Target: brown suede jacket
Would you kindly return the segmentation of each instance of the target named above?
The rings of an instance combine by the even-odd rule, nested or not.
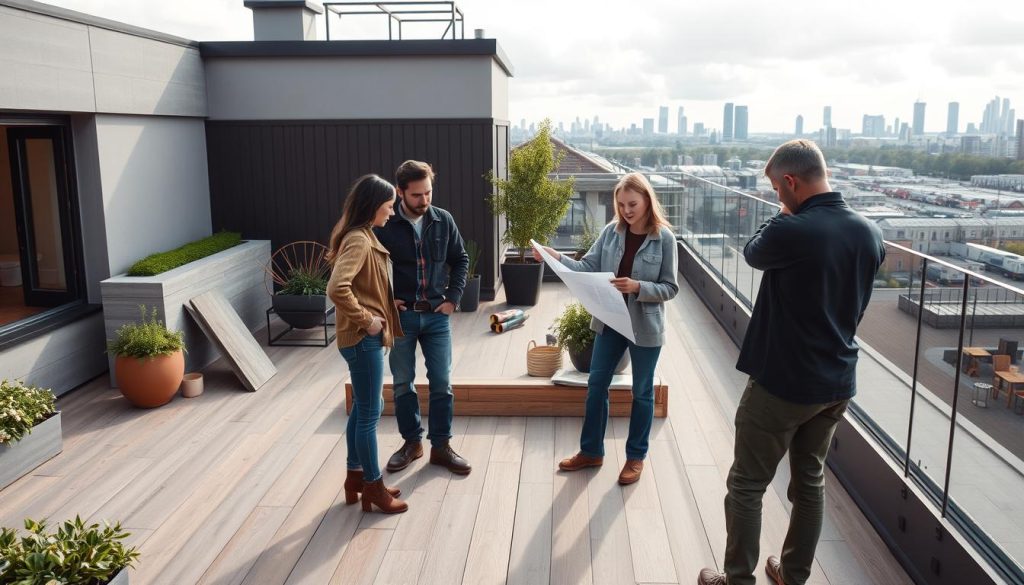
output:
[[[385,319],[382,342],[385,347],[393,347],[394,337],[403,335],[391,285],[390,255],[368,227],[349,231],[343,238],[336,258],[328,285],[328,295],[336,307],[336,321],[337,343],[340,348],[355,346],[367,335],[366,329],[370,326],[374,314]]]

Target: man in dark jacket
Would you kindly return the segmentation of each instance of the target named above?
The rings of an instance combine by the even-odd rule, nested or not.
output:
[[[828,182],[824,158],[814,142],[796,139],[778,147],[764,169],[781,201],[783,209],[760,227],[743,249],[748,265],[764,273],[736,368],[751,376],[737,410],[734,461],[727,480],[728,493],[725,499],[727,542],[722,574],[707,568],[700,573],[699,583],[707,585],[754,585],[754,570],[758,561],[763,496],[783,456],[789,452],[792,477],[787,494],[794,506],[780,558],[769,555],[765,571],[776,585],[803,585],[809,577],[821,529],[824,504],[824,463],[834,431],[854,394],[858,347],[854,335],[870,299],[874,279],[885,253],[879,228],[852,210]]]
[[[396,338],[389,360],[393,379],[395,414],[404,443],[390,458],[386,469],[393,472],[403,469],[423,454],[422,440],[423,432],[417,391],[414,385],[417,341],[423,350],[429,387],[428,439],[431,443],[430,463],[443,466],[458,474],[470,474],[471,466],[450,447],[454,397],[451,388],[452,339],[449,317],[459,304],[466,282],[469,260],[460,234],[451,215],[446,211],[431,205],[434,173],[429,163],[409,160],[400,165],[396,172],[396,185],[400,201],[397,212],[384,227],[374,229],[377,237],[390,253],[393,265],[393,288],[404,336]]]

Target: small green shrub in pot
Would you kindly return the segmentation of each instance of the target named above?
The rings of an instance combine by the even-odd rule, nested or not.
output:
[[[555,320],[554,331],[558,345],[571,353],[581,353],[586,351],[593,345],[596,333],[590,329],[591,316],[581,303],[575,302],[566,306],[562,314]]]
[[[139,556],[137,548],[125,546],[123,542],[129,535],[118,522],[115,526],[94,524],[86,526],[79,516],[72,520],[66,521],[54,532],[47,532],[45,521],[24,520],[25,534],[19,536],[18,532],[9,528],[0,528],[0,584],[35,585],[61,584],[66,585],[101,585],[107,583],[121,571],[132,566]]]
[[[182,332],[167,329],[154,308],[148,319],[145,306],[140,306],[141,321],[133,323],[127,323],[118,329],[114,339],[108,343],[108,351],[115,356],[115,370],[118,387],[124,396],[134,405],[141,408],[153,408],[168,403],[177,391],[184,375],[184,344]]]
[[[108,342],[108,352],[119,357],[129,357],[140,359],[167,356],[184,349],[183,332],[168,330],[158,318],[157,310],[154,306],[148,319],[145,305],[140,305],[141,318],[139,322],[126,323],[116,331],[115,340]]]
[[[11,382],[5,379],[0,382],[0,445],[17,442],[31,432],[32,427],[44,421],[55,413],[55,397],[50,390],[25,385],[19,381]]]
[[[299,295],[304,296],[325,295],[328,282],[328,277],[319,270],[309,267],[297,267],[290,270],[286,282],[276,294],[281,295]]]

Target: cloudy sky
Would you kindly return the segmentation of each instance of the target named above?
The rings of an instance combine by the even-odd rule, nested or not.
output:
[[[960,131],[970,122],[980,123],[985,104],[995,96],[1009,97],[1021,118],[1024,114],[1024,9],[1012,9],[1017,0],[862,0],[855,2],[789,0],[785,2],[644,0],[458,0],[466,19],[466,32],[483,27],[488,38],[497,38],[516,70],[510,86],[510,115],[514,123],[550,117],[557,122],[596,116],[618,128],[657,115],[658,105],[669,105],[672,130],[677,107],[684,105],[689,121],[720,129],[724,101],[749,105],[751,132],[792,132],[795,116],[802,113],[807,131],[821,127],[823,105],[833,105],[833,125],[859,132],[863,114],[883,114],[890,125],[896,117],[909,122],[915,100],[927,101],[926,132],[945,130],[947,102],[960,101]],[[240,0],[49,0],[52,4],[197,40],[252,40],[251,13]],[[350,19],[349,36],[387,35],[384,19]],[[419,27],[420,36],[439,36],[441,30]]]

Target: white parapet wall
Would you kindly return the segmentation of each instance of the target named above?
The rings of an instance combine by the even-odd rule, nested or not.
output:
[[[106,339],[113,339],[117,329],[126,323],[140,319],[140,306],[155,307],[169,328],[184,331],[186,347],[186,370],[191,371],[201,369],[219,357],[219,351],[206,337],[185,310],[184,304],[193,297],[211,290],[217,290],[226,298],[251,332],[265,326],[265,312],[270,306],[269,277],[264,269],[270,259],[271,245],[269,240],[253,240],[153,277],[132,277],[121,275],[102,281],[101,286]],[[117,387],[112,357],[109,355],[111,386]]]

